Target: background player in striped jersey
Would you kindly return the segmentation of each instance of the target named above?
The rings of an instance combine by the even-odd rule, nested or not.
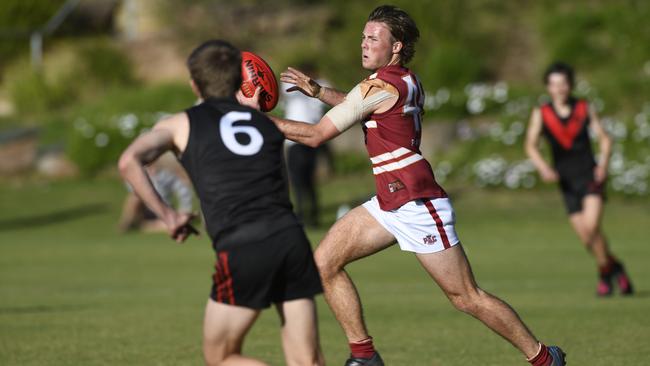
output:
[[[239,104],[235,97],[241,85],[241,52],[225,41],[213,40],[204,43],[193,51],[187,62],[194,91],[201,100],[199,104],[158,122],[151,131],[139,136],[123,153],[119,163],[121,174],[137,194],[165,223],[172,238],[181,243],[195,230],[190,226],[191,215],[178,212],[169,207],[156,192],[143,167],[167,151],[174,151],[187,172],[199,197],[206,225],[217,259],[211,294],[206,305],[204,324],[203,350],[206,365],[232,365],[265,366],[264,362],[241,355],[243,340],[262,309],[275,305],[281,318],[283,347],[287,365],[296,366],[324,365],[324,361],[320,353],[314,296],[323,290],[309,243],[292,210],[283,171],[283,136],[271,120],[258,111]],[[248,139],[238,140],[235,135],[247,135]]]
[[[534,164],[543,180],[550,183],[558,182],[561,190],[571,225],[584,245],[594,256],[599,270],[598,295],[605,296],[612,294],[613,281],[617,284],[622,294],[633,294],[633,288],[622,264],[613,256],[601,227],[604,189],[611,150],[611,140],[602,126],[596,112],[590,108],[585,100],[575,98],[571,95],[574,83],[574,71],[569,65],[562,63],[553,63],[545,72],[544,79],[551,101],[533,110],[528,128],[525,149],[527,154]],[[552,168],[543,158],[538,148],[539,138],[543,134],[551,146],[554,164]],[[596,164],[589,135],[590,128],[595,134],[599,144],[599,158]]]
[[[479,288],[474,279],[470,266],[454,229],[455,220],[453,209],[445,192],[435,181],[431,168],[420,152],[420,119],[423,111],[424,93],[416,75],[405,67],[414,54],[419,32],[414,22],[407,13],[393,6],[380,6],[371,13],[362,34],[362,67],[375,72],[346,94],[331,88],[323,87],[300,71],[290,68],[281,75],[281,80],[295,85],[306,95],[317,98],[333,107],[316,125],[274,118],[281,131],[290,139],[313,147],[335,137],[356,123],[362,122],[376,183],[377,196],[351,211],[334,224],[316,250],[316,259],[324,285],[326,299],[345,332],[351,348],[351,356],[345,365],[383,365],[381,358],[375,350],[363,319],[359,295],[344,268],[348,263],[380,251],[398,242],[402,250],[414,252],[420,263],[445,293],[456,308],[477,318],[520,350],[533,365],[564,365],[564,354],[558,347],[546,347],[533,336],[510,306]]]

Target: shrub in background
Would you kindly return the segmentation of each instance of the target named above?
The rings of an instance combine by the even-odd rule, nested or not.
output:
[[[102,94],[112,88],[134,86],[136,82],[129,59],[117,48],[104,39],[87,39],[73,44],[62,44],[52,52],[46,54],[42,71],[33,70],[26,59],[21,59],[5,71],[5,85],[9,96],[19,115],[35,120],[41,115],[64,109]]]
[[[73,122],[67,131],[67,138],[66,151],[71,160],[78,165],[80,172],[85,176],[93,176],[105,168],[115,165],[123,149],[139,134],[149,129],[169,112],[178,112],[191,105],[195,100],[188,86],[172,84],[144,88],[114,89],[106,94],[102,99],[96,102],[80,106],[69,113]]]

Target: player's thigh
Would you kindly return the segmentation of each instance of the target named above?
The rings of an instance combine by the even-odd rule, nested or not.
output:
[[[583,222],[587,229],[593,232],[597,231],[599,227],[602,216],[603,208],[603,200],[601,196],[597,194],[587,194],[583,199]]]
[[[260,311],[244,307],[228,305],[209,299],[206,306],[204,319],[203,334],[203,339],[204,353],[207,359],[214,359],[221,360],[231,354],[240,353],[243,340],[246,334],[253,324],[258,316]]]
[[[324,264],[335,267],[341,267],[353,261],[375,253],[388,247],[395,242],[394,236],[389,232],[362,206],[358,206],[350,211],[335,223],[318,246],[315,254],[317,263],[321,266]]]
[[[282,341],[287,365],[314,365],[317,361],[319,357],[319,342],[317,318],[316,306],[313,298],[305,298],[295,300],[287,301],[275,304],[282,323]]]
[[[415,254],[422,266],[448,297],[452,298],[458,296],[470,295],[476,293],[477,287],[470,264],[460,243],[445,250],[426,254]]]

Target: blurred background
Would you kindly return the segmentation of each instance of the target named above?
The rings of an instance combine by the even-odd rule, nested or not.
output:
[[[209,38],[226,38],[242,49],[260,53],[278,73],[289,65],[315,64],[321,76],[346,91],[366,75],[359,62],[360,27],[375,1],[238,1],[94,0],[73,1],[5,0],[0,8],[0,174],[5,177],[35,173],[49,177],[91,177],[113,170],[119,153],[133,137],[165,114],[179,110],[193,103],[184,62],[192,47]],[[422,34],[411,68],[419,74],[427,92],[423,151],[434,163],[439,181],[457,178],[461,183],[529,190],[539,182],[522,152],[522,139],[530,111],[543,98],[542,71],[553,60],[563,60],[574,65],[578,73],[577,94],[588,98],[597,107],[616,142],[611,167],[611,190],[624,195],[646,196],[649,190],[650,96],[650,4],[645,1],[589,1],[572,4],[564,1],[507,2],[483,0],[441,1],[395,1],[413,14]],[[334,160],[334,172],[343,174],[367,166],[359,129],[333,142],[332,149],[342,158]]]
[[[321,78],[345,91],[367,75],[360,65],[360,37],[367,15],[380,1],[249,0],[2,0],[0,7],[0,364],[127,364],[198,364],[200,314],[209,285],[212,256],[206,237],[181,252],[162,235],[118,235],[118,223],[127,191],[116,170],[117,157],[133,138],[167,114],[183,110],[194,103],[184,62],[190,51],[205,39],[222,38],[264,57],[277,75],[288,66],[313,64]],[[636,330],[617,338],[616,349],[631,351],[629,363],[610,358],[601,347],[591,351],[607,364],[643,365],[650,353],[643,339],[648,337],[647,296],[636,302],[600,304],[592,297],[593,265],[570,230],[556,186],[542,184],[522,148],[530,110],[545,99],[542,72],[552,60],[567,61],[577,69],[576,94],[587,98],[596,107],[614,142],[608,187],[610,202],[606,226],[612,228],[614,248],[620,248],[636,278],[650,278],[645,264],[650,206],[650,4],[649,0],[525,1],[475,0],[394,0],[414,17],[422,34],[411,67],[420,77],[427,94],[422,149],[434,168],[436,177],[456,200],[461,236],[478,246],[466,245],[488,287],[502,289],[543,332],[563,327],[557,337],[584,350],[601,343],[593,318],[581,310],[585,304],[600,317]],[[331,164],[320,164],[317,173],[322,212],[319,226],[308,231],[315,245],[340,212],[372,195],[374,187],[361,129],[354,128],[330,143]],[[382,276],[384,265],[401,265],[404,277],[430,285],[408,256],[390,260],[382,255],[356,268],[361,290],[384,323],[376,326],[399,341],[403,336],[393,326],[415,330],[422,318],[394,320],[381,302],[383,291],[411,289]],[[548,289],[568,298],[580,287],[583,297],[565,306],[571,314],[558,324],[538,313],[540,283],[569,278],[569,283]],[[472,351],[485,350],[480,364],[499,364],[508,346],[482,341],[487,334],[471,321],[456,323],[446,339],[467,339]],[[252,347],[263,357],[281,361],[278,344],[264,339],[277,322],[263,319]],[[326,352],[343,351],[340,331],[321,301]],[[479,359],[429,351],[446,365],[476,365]],[[537,268],[537,259],[549,254],[546,244],[555,242],[553,274]],[[395,364],[411,364],[409,351],[399,349],[391,355]],[[511,242],[528,244],[509,249],[510,258],[493,255]],[[146,345],[134,343],[153,334],[160,338]],[[639,343],[631,347],[624,341],[631,333]],[[623,320],[615,318],[622,308],[631,315]],[[411,333],[409,339],[426,339],[428,335]],[[587,358],[577,364],[601,364]],[[283,116],[283,103],[272,112]]]

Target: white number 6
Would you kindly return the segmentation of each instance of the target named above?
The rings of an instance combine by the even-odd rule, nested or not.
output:
[[[250,112],[229,112],[222,117],[220,121],[220,134],[225,146],[235,154],[247,156],[254,155],[260,151],[264,141],[261,133],[254,126],[234,126],[233,124],[238,121],[250,121],[252,117]],[[250,141],[246,144],[242,144],[238,142],[235,135],[239,133],[249,135]]]

